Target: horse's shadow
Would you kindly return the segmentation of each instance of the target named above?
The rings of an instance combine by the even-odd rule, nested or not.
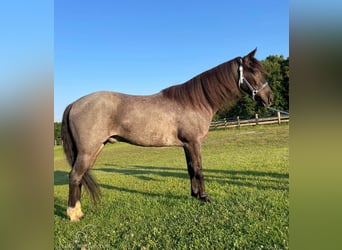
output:
[[[93,170],[98,171],[100,171],[112,173],[117,173],[125,175],[129,175],[144,180],[157,181],[159,180],[150,176],[154,175],[162,177],[172,177],[188,179],[189,178],[186,169],[168,167],[160,166],[150,166],[136,165],[124,167],[120,167],[119,165],[113,164],[105,164],[105,166],[109,166],[112,168],[98,168]]]
[[[249,187],[254,187],[260,189],[289,190],[289,174],[287,173],[268,172],[262,171],[238,170],[207,169],[203,169],[206,182],[217,182],[221,184],[225,184]],[[150,176],[173,177],[185,179],[189,179],[186,169],[182,170],[181,168],[160,166],[151,166],[133,165],[124,167],[114,164],[105,164],[109,168],[99,168],[94,170],[112,173],[117,173],[127,175],[131,175],[142,180],[155,181],[159,181],[159,179]]]
[[[180,200],[181,199],[187,199],[187,195],[177,195],[170,193],[162,194],[151,192],[146,192],[138,190],[131,189],[124,187],[122,187],[100,183],[101,188],[134,194],[138,194],[151,197],[167,197],[167,198]],[[144,170],[143,171],[139,170],[130,169],[123,170],[112,168],[103,168],[98,169],[92,169],[96,171],[113,172],[132,175],[143,180],[152,181],[158,180],[147,176],[148,174],[155,173],[154,171]],[[63,200],[55,197],[54,202],[54,214],[61,218],[67,219],[66,211],[66,207],[67,203]],[[65,171],[56,170],[54,173],[54,185],[58,186],[59,185],[67,185],[69,182],[69,173]],[[187,175],[184,173],[162,173],[160,170],[159,173],[162,176],[177,177],[182,178]],[[142,168],[150,168],[148,167],[142,166]]]
[[[226,170],[208,169],[207,172],[207,178],[208,182],[213,181],[217,182],[221,184],[226,184],[246,187],[250,187],[264,190],[267,189],[280,190],[289,191],[289,174],[287,173],[267,172],[263,171],[259,171],[243,170],[245,171],[237,170]]]
[[[66,202],[56,197],[54,199],[54,214],[59,217],[62,218],[67,219],[66,210]],[[70,182],[68,180],[69,176],[69,173],[65,171],[57,170],[55,171],[54,172],[54,184],[55,186],[66,185]]]
[[[56,170],[55,172],[54,170],[54,185],[65,185],[69,183],[69,173],[65,171]]]
[[[238,170],[204,169],[205,181],[209,183],[212,182],[216,182],[223,185],[231,185],[255,188],[264,190],[269,189],[285,191],[288,191],[289,187],[289,173],[283,173],[259,171]],[[134,176],[136,178],[146,181],[161,181],[153,176],[168,177],[174,178],[189,179],[186,168],[182,169],[183,168],[160,166],[146,166],[138,165],[122,166],[114,164],[105,164],[106,168],[94,168],[93,171],[98,171],[110,173],[115,173]],[[186,199],[187,194],[181,195],[177,195],[169,193],[165,194],[162,194],[131,189],[126,187],[121,187],[101,183],[100,187],[107,189],[134,194],[138,194],[151,197],[166,197],[173,199]],[[54,185],[68,185],[68,172],[58,170],[54,172]],[[63,218],[67,218],[65,211],[65,202],[55,198],[54,214]]]
[[[289,177],[289,173],[283,173],[259,171],[241,170],[204,169],[205,181],[210,182],[215,181],[224,184],[226,183],[241,186],[253,186],[252,182],[256,182],[260,183],[255,187],[262,188],[288,189]],[[136,178],[146,181],[161,181],[153,176],[189,179],[189,177],[186,168],[182,169],[183,168],[160,166],[154,166],[132,165],[123,167],[115,164],[105,164],[106,168],[96,168],[92,170],[133,176]],[[54,173],[54,185],[67,185],[69,176],[67,171],[56,170]],[[272,183],[276,184],[276,183],[281,185],[277,187],[271,185]]]
[[[66,205],[67,204],[63,205],[64,202],[60,199],[56,198],[54,200],[54,215],[55,215],[61,218],[66,219],[67,219],[66,210]]]

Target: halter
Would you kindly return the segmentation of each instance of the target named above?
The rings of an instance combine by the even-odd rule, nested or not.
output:
[[[241,84],[245,83],[251,92],[252,94],[252,99],[255,100],[255,95],[263,89],[269,84],[266,81],[264,84],[257,88],[254,88],[248,81],[244,76],[243,73],[242,61],[240,58],[239,74],[239,78],[238,85],[240,89],[240,90],[245,91],[241,88]]]

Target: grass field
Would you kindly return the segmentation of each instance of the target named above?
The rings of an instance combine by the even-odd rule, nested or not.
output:
[[[82,209],[85,215],[78,224],[69,222],[66,215],[68,188],[68,173],[70,169],[66,161],[61,147],[55,147],[54,184],[54,197],[55,249],[79,249],[82,245],[89,249],[288,249],[289,239],[289,150],[288,146],[289,126],[285,125],[270,125],[235,129],[211,131],[202,147],[202,156],[206,190],[213,203],[204,203],[190,197],[190,183],[182,148],[143,148],[121,143],[106,146],[98,158],[92,172],[100,184],[102,192],[102,202],[94,207],[85,191],[82,196]]]

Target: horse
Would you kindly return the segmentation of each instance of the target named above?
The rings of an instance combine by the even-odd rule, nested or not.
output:
[[[244,91],[248,94],[259,104],[268,107],[272,104],[273,93],[264,78],[266,72],[263,66],[255,57],[256,49],[243,57],[237,57],[202,73],[182,84],[172,86],[162,90],[158,93],[146,96],[139,96],[107,91],[95,92],[85,96],[68,105],[63,113],[62,126],[62,136],[64,152],[71,167],[69,175],[69,192],[67,214],[71,221],[79,221],[84,214],[81,209],[81,187],[85,186],[94,202],[100,199],[99,186],[89,171],[93,166],[98,155],[106,143],[124,142],[139,146],[150,147],[163,147],[168,146],[183,147],[191,186],[191,196],[206,202],[211,201],[205,190],[201,156],[201,146],[203,141],[208,133],[210,124],[213,117],[223,104],[228,111],[242,96]]]

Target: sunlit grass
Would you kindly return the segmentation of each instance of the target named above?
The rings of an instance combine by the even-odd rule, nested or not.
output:
[[[99,205],[94,206],[85,192],[82,197],[82,206],[86,216],[78,223],[69,223],[65,212],[67,204],[69,167],[60,146],[55,148],[55,248],[86,246],[95,249],[105,248],[110,249],[225,249],[288,249],[289,202],[288,147],[288,125],[270,125],[237,129],[211,131],[202,147],[202,155],[206,189],[213,202],[209,204],[197,201],[190,196],[190,184],[182,148],[147,148],[137,147],[122,143],[107,145],[101,153],[92,171],[101,185],[102,201]]]

